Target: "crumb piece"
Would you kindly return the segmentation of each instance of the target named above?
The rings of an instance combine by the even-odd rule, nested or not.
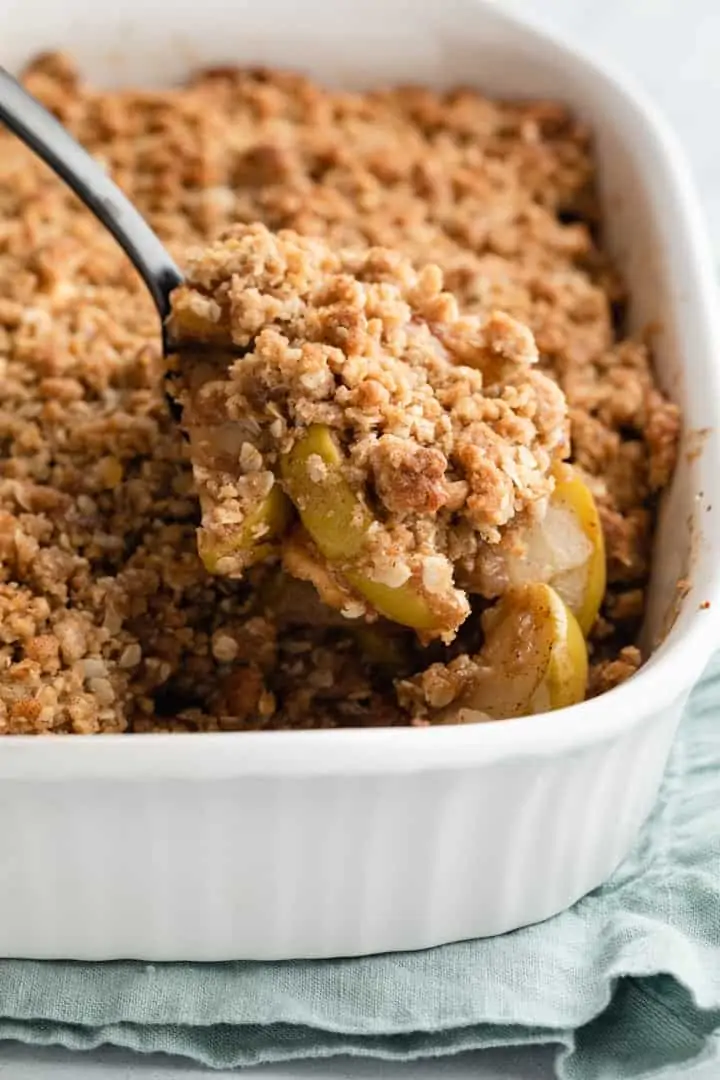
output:
[[[636,673],[642,662],[642,657],[638,648],[634,646],[627,646],[621,650],[616,659],[602,661],[591,666],[588,693],[588,697],[595,697],[619,685]]]

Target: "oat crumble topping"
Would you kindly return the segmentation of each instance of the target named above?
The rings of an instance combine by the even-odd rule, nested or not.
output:
[[[381,248],[332,251],[319,240],[258,225],[233,227],[219,242],[187,260],[187,284],[175,291],[169,328],[181,348],[173,391],[182,406],[182,425],[189,433],[195,478],[203,509],[200,548],[212,570],[239,578],[256,556],[247,532],[259,505],[281,481],[281,462],[311,425],[321,425],[335,436],[344,458],[343,475],[372,518],[364,548],[348,562],[341,550],[349,544],[345,534],[333,567],[340,609],[353,603],[366,617],[374,611],[341,575],[349,567],[386,586],[399,588],[406,582],[433,607],[438,621],[434,635],[450,640],[470,611],[468,601],[452,579],[473,580],[480,551],[500,540],[502,527],[539,512],[552,490],[551,466],[568,452],[566,402],[555,382],[532,367],[539,358],[531,333],[503,312],[461,317],[454,296],[442,290],[442,273],[430,263],[418,273],[407,260]],[[305,465],[311,481],[321,482],[328,466],[319,454],[311,452]],[[191,350],[196,342],[214,347],[203,355]]]
[[[407,724],[414,714],[399,702],[393,682],[436,665],[453,672],[478,645],[477,619],[466,618],[453,644],[420,646],[415,635],[381,622],[367,624],[319,601],[311,577],[321,572],[298,537],[290,553],[292,578],[268,561],[249,568],[242,581],[208,573],[198,555],[199,493],[186,444],[166,405],[156,314],[135,273],[117,246],[62,184],[7,132],[0,131],[0,727],[4,733],[101,732]],[[300,76],[278,72],[220,69],[200,74],[183,87],[160,91],[99,91],[82,83],[67,58],[48,54],[29,67],[24,81],[101,161],[142,211],[179,261],[202,273],[189,254],[226,232],[280,246],[252,223],[322,241],[292,239],[315,266],[330,258],[336,278],[367,276],[362,289],[376,293],[381,336],[407,333],[408,310],[440,304],[429,324],[454,324],[440,342],[467,366],[463,343],[501,323],[509,348],[487,364],[478,402],[529,342],[517,323],[529,327],[541,359],[531,370],[536,395],[552,375],[568,400],[573,459],[599,503],[608,556],[609,591],[592,639],[591,692],[600,692],[634,673],[641,659],[633,643],[643,606],[656,494],[668,483],[675,461],[680,416],[656,387],[647,345],[621,337],[623,290],[596,240],[597,211],[589,133],[554,102],[497,103],[469,91],[438,94],[412,88],[360,94],[326,91]],[[452,459],[458,432],[451,404],[440,407],[446,442],[419,441],[421,468],[391,426],[372,452],[359,415],[351,434],[360,469],[371,469],[389,516],[407,513],[418,523],[440,497],[474,512],[490,531],[504,512],[520,513],[541,494],[556,421],[537,420],[530,482],[518,505],[493,511],[485,498],[472,510],[468,491],[447,489],[473,475],[474,463],[455,464],[441,491],[439,454]],[[283,336],[268,308],[231,323],[208,278],[192,282],[187,298],[198,327],[216,326],[218,346],[243,323],[248,345],[258,331],[271,350]],[[245,475],[267,485],[264,450],[253,437],[240,450]],[[333,395],[323,397],[315,353],[301,399],[331,407]],[[319,326],[315,345],[343,351],[342,320],[336,320],[334,343]],[[442,536],[426,554],[460,563]],[[381,301],[390,291],[403,312],[399,327]],[[396,476],[419,472],[428,484],[398,484]],[[294,422],[287,395],[276,421]],[[428,378],[427,403],[438,402],[438,386]],[[374,247],[400,253],[389,265]],[[508,415],[521,416],[524,406],[511,401]],[[367,395],[369,376],[355,384]]]

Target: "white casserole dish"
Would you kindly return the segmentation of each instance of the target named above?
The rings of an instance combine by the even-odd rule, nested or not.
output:
[[[595,130],[610,245],[632,288],[634,326],[660,320],[655,352],[661,380],[684,411],[687,433],[709,428],[700,445],[690,433],[662,517],[645,639],[657,638],[676,600],[676,581],[687,573],[693,583],[670,633],[638,676],[609,694],[560,713],[506,723],[424,730],[403,729],[0,740],[0,956],[184,960],[313,957],[420,948],[462,938],[494,934],[547,918],[599,884],[625,855],[652,803],[683,706],[718,637],[720,529],[720,340],[713,270],[696,201],[677,146],[653,110],[604,69],[481,0],[345,0],[306,0],[299,10],[293,0],[214,0],[98,5],[87,0],[7,0],[0,8],[2,61],[15,68],[42,48],[68,48],[96,82],[166,83],[202,63],[259,62],[306,70],[322,80],[357,85],[410,80],[433,85],[470,84],[497,95],[550,96],[569,101]]]

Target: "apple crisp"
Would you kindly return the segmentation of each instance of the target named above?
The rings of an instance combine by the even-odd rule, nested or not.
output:
[[[189,441],[203,514],[199,542],[205,565],[214,572],[240,578],[249,564],[270,557],[274,534],[280,534],[280,555],[287,571],[313,581],[324,600],[351,618],[371,618],[378,612],[448,643],[471,612],[467,597],[456,585],[454,572],[471,581],[485,545],[499,542],[503,526],[534,516],[552,491],[551,466],[567,452],[567,411],[563,393],[549,377],[532,369],[539,358],[531,333],[502,312],[461,318],[453,295],[442,291],[440,268],[428,263],[418,274],[408,262],[379,247],[334,253],[319,240],[257,226],[236,226],[220,241],[188,261],[188,282],[173,293],[169,333],[181,350],[176,391]],[[287,494],[299,506],[301,518],[320,515],[319,533],[285,536]],[[193,353],[192,344],[212,345],[204,354]],[[221,350],[239,348],[239,357]]]
[[[301,76],[272,71],[220,69],[199,74],[182,87],[162,91],[98,90],[84,84],[67,58],[48,54],[29,66],[24,82],[108,169],[188,272],[188,288],[175,299],[179,336],[215,343],[178,382],[191,439],[187,443],[167,404],[157,315],[123,253],[65,187],[10,134],[0,131],[0,726],[4,733],[96,733],[405,724],[423,719],[421,684],[432,692],[482,646],[481,600],[467,586],[475,552],[543,505],[554,460],[565,455],[565,414],[570,422],[570,460],[595,498],[605,539],[608,589],[590,638],[590,692],[601,692],[632,674],[642,659],[633,643],[642,614],[657,495],[672,477],[680,416],[656,385],[646,344],[623,336],[623,288],[599,245],[590,135],[560,104],[501,103],[464,90],[441,94],[410,88],[355,94],[322,89]],[[318,583],[318,562],[302,534],[275,556],[237,563],[237,550],[222,554],[228,511],[245,523],[248,497],[274,481],[283,436],[318,422],[330,429],[385,510],[377,550],[389,552],[401,523],[413,538],[401,547],[437,569],[444,603],[439,636],[419,636],[382,618],[346,617],[358,595],[335,579]],[[234,310],[231,292],[217,296],[237,246],[256,249],[260,279],[275,259],[299,250],[306,289],[302,343],[288,335],[281,311],[290,293],[266,303],[258,281],[259,310]],[[262,434],[220,446],[201,429],[221,430],[236,397],[248,398]],[[340,355],[364,355],[358,336],[374,334],[372,364],[344,382],[344,401],[325,379]],[[404,433],[390,407],[402,381],[423,433],[409,457]],[[501,466],[462,435],[477,426],[512,450]],[[243,461],[238,490],[212,486],[224,453]],[[509,498],[492,501],[505,476],[521,467]],[[277,396],[275,414],[259,408],[255,390]],[[371,309],[372,331],[357,317],[360,296]],[[251,346],[262,362],[243,370],[241,353]],[[370,438],[363,425],[374,408],[383,419]],[[398,571],[422,579],[425,566],[414,562]],[[320,306],[313,290],[325,275],[328,289]],[[207,551],[231,562],[207,569]],[[514,373],[520,372],[524,399],[512,394]],[[218,253],[214,272],[198,249]],[[294,349],[303,363],[286,368]]]

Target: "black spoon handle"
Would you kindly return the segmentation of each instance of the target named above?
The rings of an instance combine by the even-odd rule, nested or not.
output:
[[[0,66],[0,120],[59,175],[118,241],[146,283],[163,323],[169,312],[169,293],[183,280],[180,271],[155,234],[137,210],[97,163],[75,140],[53,116],[4,69]]]

